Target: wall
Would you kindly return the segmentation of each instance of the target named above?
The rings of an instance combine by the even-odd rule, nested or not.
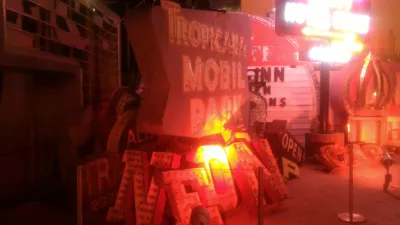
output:
[[[120,74],[119,33],[120,19],[97,0],[28,0],[0,0],[0,70],[3,74],[3,89],[0,104],[0,170],[0,179],[8,182],[0,184],[0,200],[15,195],[19,195],[33,186],[50,177],[56,166],[72,162],[76,159],[69,135],[69,127],[79,122],[84,106],[97,104],[104,98],[108,97],[120,84]]]
[[[371,18],[372,16],[371,25],[371,31],[372,41],[374,45],[380,45],[383,49],[384,52],[390,52],[394,50],[396,53],[400,53],[400,39],[397,38],[393,44],[388,41],[389,30],[393,30],[393,34],[398,37],[400,37],[400,28],[398,25],[398,21],[400,21],[400,14],[397,12],[400,7],[400,1],[394,0],[384,0],[386,1],[378,0],[371,0]]]
[[[0,185],[0,199],[3,199],[11,194],[15,194],[22,190],[29,182],[28,176],[29,166],[29,131],[27,122],[26,109],[25,76],[23,73],[14,72],[3,72],[3,87],[0,102],[0,123],[1,127],[0,132],[0,172],[0,180],[2,181],[2,185]]]
[[[52,1],[46,0],[32,0],[28,1],[20,0],[1,0],[5,3],[6,27],[4,33],[6,52],[14,51],[18,50],[24,53],[28,52],[33,53],[40,57],[51,55],[58,58],[71,59],[77,62],[82,69],[82,77],[83,83],[82,88],[84,105],[99,104],[102,99],[109,96],[120,84],[120,51],[119,47],[120,39],[120,21],[119,17],[106,8],[101,2],[94,0],[56,0]]]
[[[69,148],[68,127],[79,117],[81,105],[80,86],[80,80],[77,75],[69,74],[20,71],[12,69],[3,69],[3,89],[0,104],[0,171],[0,180],[4,181],[0,187],[0,200],[16,196],[22,197],[29,187],[35,186],[52,175],[57,164],[67,163],[73,160],[68,155],[73,156],[73,148]]]

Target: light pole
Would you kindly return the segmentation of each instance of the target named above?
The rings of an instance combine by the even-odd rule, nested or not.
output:
[[[324,134],[329,132],[329,100],[330,78],[330,64],[327,62],[321,62],[320,71],[320,102],[319,106],[320,110],[319,115],[320,125],[319,123],[320,130],[319,128],[320,132]]]

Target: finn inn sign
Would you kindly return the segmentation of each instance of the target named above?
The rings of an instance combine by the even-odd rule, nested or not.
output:
[[[131,45],[138,56],[137,60],[146,86],[146,92],[138,116],[138,130],[142,132],[192,137],[196,137],[218,133],[225,124],[247,124],[248,116],[248,87],[246,74],[248,53],[251,33],[250,20],[246,14],[238,13],[226,13],[181,9],[175,2],[162,2],[162,7],[153,7],[148,14],[129,13],[125,20]],[[149,56],[153,60],[149,61],[142,56]],[[142,30],[139,35],[135,30]]]

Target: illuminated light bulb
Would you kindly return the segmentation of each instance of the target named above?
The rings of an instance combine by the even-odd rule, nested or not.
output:
[[[375,98],[377,96],[377,92],[374,92],[373,95]]]
[[[217,145],[211,145],[209,146],[201,146],[201,147],[203,150],[202,155],[203,159],[205,162],[209,162],[212,159],[217,159],[222,163],[228,163],[228,160],[226,154],[224,150],[221,146]]]
[[[302,29],[302,33],[306,36],[310,36],[327,37],[338,39],[341,39],[348,42],[354,42],[356,39],[356,35],[352,33],[342,33],[327,31],[320,30],[311,28],[312,27],[306,27]]]

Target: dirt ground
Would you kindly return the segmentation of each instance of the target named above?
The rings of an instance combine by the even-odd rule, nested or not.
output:
[[[284,201],[282,210],[271,215],[265,216],[264,225],[335,225],[346,224],[337,219],[337,213],[346,212],[348,208],[347,204],[348,200],[348,184],[347,171],[339,171],[329,174],[317,170],[312,166],[304,166],[301,170],[300,178],[289,181],[288,186],[291,197]],[[385,171],[381,166],[367,169],[355,168],[355,208],[357,212],[365,216],[367,220],[364,224],[369,225],[400,225],[400,200],[393,197],[382,191]],[[44,205],[39,203],[35,203],[20,207],[12,212],[8,211],[0,212],[0,225],[21,225],[39,224],[46,225],[69,225],[76,224],[74,218],[69,217],[56,209]],[[253,225],[257,224],[257,219],[253,216],[248,215],[244,209],[238,209],[239,214],[229,215],[226,219],[226,225]],[[393,176],[393,180],[391,188],[400,197],[400,165],[394,165],[391,169]]]

